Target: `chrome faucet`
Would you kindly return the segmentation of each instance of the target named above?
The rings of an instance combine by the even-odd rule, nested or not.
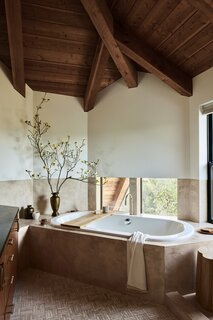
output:
[[[129,192],[127,195],[126,193],[125,200],[125,207],[127,204],[127,199],[129,196],[129,211],[130,215],[134,215],[133,204],[133,198],[131,194]]]

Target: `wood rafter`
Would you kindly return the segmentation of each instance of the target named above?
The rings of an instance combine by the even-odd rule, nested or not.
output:
[[[24,67],[23,43],[22,29],[21,6],[20,0],[5,0],[5,5],[7,25],[10,54],[12,73],[13,85],[16,90],[25,97],[25,90]]]
[[[115,36],[116,39],[122,52],[130,58],[148,71],[152,73],[169,85],[178,92],[183,95],[188,96],[192,96],[192,79],[186,74],[179,69],[177,67],[162,56],[157,53],[151,48],[143,42],[132,35],[127,33],[121,32],[117,29]]]
[[[87,112],[93,109],[98,92],[101,87],[101,79],[104,73],[104,70],[107,64],[107,62],[110,56],[108,51],[100,37],[98,43],[96,50],[91,69],[88,83],[87,88],[84,99],[84,111]],[[115,0],[111,3],[111,8],[115,5]]]
[[[188,1],[194,8],[198,9],[208,18],[211,23],[213,23],[213,4],[212,0],[208,1],[210,0],[188,0]]]
[[[109,53],[104,44],[102,40],[100,39],[97,46],[95,55],[93,61],[89,79],[85,96],[84,101],[84,111],[88,112],[92,109],[93,109],[96,97],[98,92],[100,88],[101,79],[104,72],[104,69],[106,65],[109,58]]]
[[[115,63],[118,69],[126,83],[129,88],[136,87],[138,84],[137,73],[131,61],[126,57],[122,53],[113,35],[113,19],[108,7],[104,0],[81,0],[84,7],[91,19],[96,29]]]

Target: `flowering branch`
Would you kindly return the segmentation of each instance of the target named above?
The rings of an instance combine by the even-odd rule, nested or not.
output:
[[[36,153],[42,161],[43,168],[46,172],[46,177],[52,193],[57,192],[58,194],[62,186],[68,179],[71,179],[86,182],[88,178],[93,177],[97,178],[97,169],[98,161],[90,162],[85,160],[81,160],[81,154],[84,148],[85,144],[85,139],[79,145],[76,141],[72,147],[70,141],[70,136],[68,136],[66,140],[60,142],[51,144],[49,140],[47,143],[43,143],[42,139],[49,129],[50,125],[46,122],[42,122],[40,118],[40,111],[42,108],[43,104],[49,101],[46,97],[46,92],[42,99],[40,104],[36,107],[36,111],[32,122],[28,120],[24,122],[29,126],[28,133],[28,138]],[[31,171],[27,170],[26,171],[32,179],[38,179],[44,177],[40,172],[36,174]],[[83,167],[76,173],[80,176],[77,178],[73,176],[73,172],[79,163],[81,163]],[[53,183],[53,179],[56,179],[56,185],[54,190]]]

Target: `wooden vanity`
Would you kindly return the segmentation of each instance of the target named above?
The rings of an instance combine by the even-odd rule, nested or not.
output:
[[[13,304],[13,298],[16,278],[17,268],[18,244],[18,232],[19,228],[18,213],[18,207],[0,206],[0,320],[10,319],[10,316],[13,312],[14,305]]]

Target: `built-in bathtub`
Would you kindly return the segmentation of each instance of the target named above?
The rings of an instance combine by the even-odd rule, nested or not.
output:
[[[179,221],[168,219],[153,217],[135,216],[122,214],[118,214],[114,213],[114,214],[106,216],[89,223],[86,225],[81,227],[81,230],[92,232],[105,234],[109,235],[126,237],[130,237],[134,232],[139,231],[147,236],[147,240],[156,241],[167,241],[180,240],[185,239],[193,235],[195,229],[188,223],[183,221]],[[92,212],[75,212],[61,215],[51,219],[51,225],[58,227],[65,223],[87,215]]]
[[[73,212],[75,213],[62,214],[51,221],[51,225],[40,226],[39,222],[31,221],[29,228],[25,226],[28,220],[23,220],[24,226],[20,228],[19,237],[19,255],[22,262],[22,271],[25,266],[39,269],[44,271],[111,289],[123,292],[127,291],[127,252],[128,236],[136,230],[131,228],[137,225],[137,231],[141,222],[143,226],[147,225],[147,229],[140,229],[142,233],[150,234],[150,238],[144,244],[144,250],[146,265],[146,271],[148,287],[148,293],[140,293],[144,299],[148,299],[160,303],[164,302],[165,292],[178,291],[182,294],[194,293],[195,287],[196,261],[197,251],[200,246],[212,247],[213,243],[213,236],[199,234],[196,230],[200,225],[195,228],[194,235],[190,237],[192,230],[188,230],[188,226],[185,222],[162,219],[158,217],[154,218],[141,217],[126,215],[113,215],[113,220],[107,216],[99,220],[99,225],[92,223],[84,227],[84,229],[71,229],[60,226],[64,222],[76,219],[89,213],[87,212]],[[117,224],[122,224],[123,230],[117,231]],[[101,225],[103,222],[105,230],[103,231]],[[113,222],[113,231],[111,224],[112,220]],[[151,224],[152,232],[149,230]]]

